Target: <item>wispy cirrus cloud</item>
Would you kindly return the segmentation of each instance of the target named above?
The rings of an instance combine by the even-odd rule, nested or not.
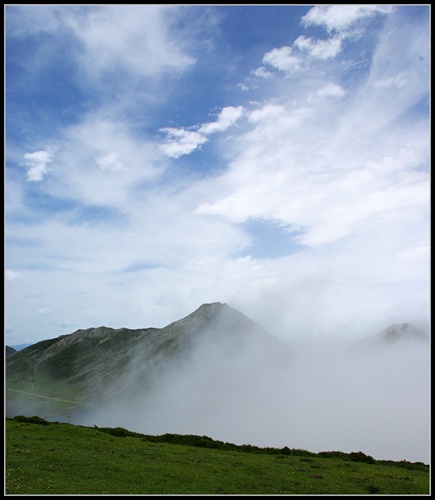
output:
[[[196,60],[183,51],[181,38],[176,36],[175,32],[170,27],[170,10],[163,6],[131,6],[128,10],[118,5],[101,8],[95,7],[83,16],[80,11],[75,15],[67,19],[67,24],[81,43],[84,50],[78,56],[81,60],[81,64],[90,75],[102,77],[107,72],[126,70],[134,75],[153,76],[166,71],[181,71],[193,65]]]
[[[392,219],[400,227],[402,211],[426,210],[428,201],[428,184],[426,139],[422,137],[419,125],[410,135],[409,126],[391,127],[405,109],[419,104],[421,85],[427,90],[428,80],[422,77],[418,82],[409,78],[406,85],[396,87],[396,94],[388,99],[385,93],[386,86],[378,83],[388,81],[388,74],[409,75],[419,60],[420,49],[417,44],[409,45],[387,24],[384,37],[373,57],[374,62],[366,80],[349,100],[349,90],[342,84],[328,82],[328,73],[314,79],[311,72],[309,85],[304,89],[297,85],[305,79],[303,74],[294,79],[297,90],[297,100],[286,88],[281,95],[280,104],[270,103],[251,111],[248,117],[254,128],[238,139],[239,146],[227,172],[221,177],[215,191],[215,200],[199,205],[198,212],[225,216],[230,220],[242,222],[252,217],[275,221],[298,233],[294,239],[302,244],[315,247],[340,241],[364,228],[370,220],[384,221],[388,227]],[[313,17],[311,21],[329,19],[329,26],[346,27],[378,10],[356,10],[340,21],[335,17]],[[268,51],[285,59],[294,54],[290,47]],[[400,59],[394,56],[399,45],[404,53]],[[400,106],[391,106],[391,100],[401,99]],[[380,134],[384,137],[382,143],[374,139]],[[312,40],[302,39],[310,48]],[[370,121],[367,112],[369,108],[373,114]],[[379,9],[383,15],[390,10]],[[426,37],[419,32],[416,38]]]
[[[86,73],[87,78],[105,78],[117,71],[127,71],[130,75],[155,76],[168,71],[183,71],[196,62],[183,48],[183,39],[176,34],[176,30],[171,28],[171,12],[174,8],[156,5],[146,6],[131,6],[127,9],[120,5],[94,6],[58,6],[54,5],[44,6],[30,6],[8,8],[8,32],[10,36],[21,38],[43,34],[53,37],[63,37],[62,43],[67,44],[70,50],[69,57],[75,60],[80,70]],[[45,45],[47,56],[53,55],[53,47]]]

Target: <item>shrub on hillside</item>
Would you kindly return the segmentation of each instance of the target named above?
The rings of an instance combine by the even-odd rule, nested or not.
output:
[[[34,416],[30,417],[26,416],[14,416],[13,420],[21,422],[32,423],[42,425],[48,425],[51,423],[38,416]]]
[[[121,427],[111,428],[102,428],[96,427],[99,431],[107,433],[117,437],[124,437],[128,436],[133,437],[138,437],[138,434],[134,432],[129,431]]]
[[[367,455],[360,451],[356,452],[353,452],[349,453],[349,457],[352,461],[359,462],[363,462],[367,463],[374,464],[375,462],[374,458],[368,455]]]

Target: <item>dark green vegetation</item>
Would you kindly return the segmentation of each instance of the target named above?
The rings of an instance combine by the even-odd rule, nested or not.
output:
[[[6,494],[357,494],[429,494],[429,466],[420,463],[379,461],[361,452],[347,453],[333,451],[315,454],[304,450],[284,448],[260,448],[248,445],[239,446],[214,440],[206,436],[164,434],[160,436],[143,435],[120,428],[93,428],[47,421],[39,417],[18,417],[6,420]]]

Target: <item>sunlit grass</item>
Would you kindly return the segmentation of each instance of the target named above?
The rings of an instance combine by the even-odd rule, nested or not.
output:
[[[370,493],[393,494],[427,494],[429,490],[429,468],[421,467],[407,469],[399,464],[366,463],[349,461],[339,458],[326,458],[313,454],[303,456],[278,453],[230,451],[193,446],[151,441],[148,436],[132,433],[121,437],[93,428],[41,421],[43,425],[6,419],[6,493],[11,494],[365,494]]]

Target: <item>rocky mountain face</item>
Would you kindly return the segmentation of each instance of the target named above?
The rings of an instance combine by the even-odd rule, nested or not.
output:
[[[219,350],[229,358],[236,356],[254,347],[260,363],[262,358],[286,359],[291,355],[288,346],[276,339],[242,313],[225,304],[218,303],[204,304],[191,314],[162,328],[128,329],[114,329],[106,327],[91,328],[37,343],[8,357],[6,364],[7,388],[7,410],[9,414],[28,413],[30,405],[34,414],[45,417],[75,412],[80,408],[98,406],[109,397],[152,386],[167,367],[189,362],[189,357],[196,348],[212,344],[214,351]]]

